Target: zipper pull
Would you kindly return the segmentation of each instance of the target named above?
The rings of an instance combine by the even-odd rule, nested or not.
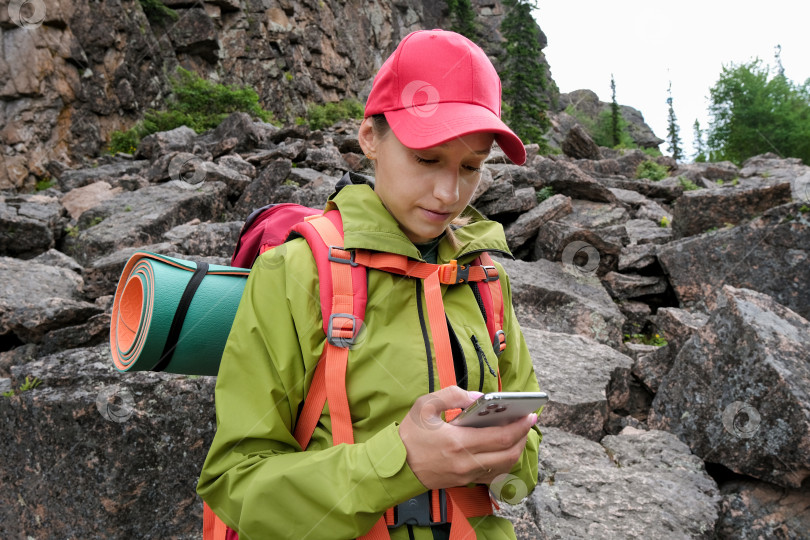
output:
[[[493,369],[489,363],[483,350],[480,346],[478,341],[475,335],[471,335],[471,340],[473,344],[479,359],[486,363],[488,369],[492,376],[496,376],[496,372]]]

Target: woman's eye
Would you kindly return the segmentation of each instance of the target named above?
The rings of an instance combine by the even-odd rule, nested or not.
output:
[[[429,159],[423,158],[417,155],[414,156],[417,162],[427,164],[433,164],[438,162],[438,160],[433,159]]]
[[[480,173],[482,168],[474,166],[470,165],[463,165],[464,168],[471,172]]]

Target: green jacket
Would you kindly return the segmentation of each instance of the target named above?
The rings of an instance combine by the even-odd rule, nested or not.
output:
[[[429,369],[419,310],[427,326],[424,297],[416,298],[420,281],[371,269],[368,274],[368,298],[364,333],[349,355],[346,382],[356,444],[333,447],[328,412],[323,414],[305,453],[291,434],[325,342],[314,259],[304,239],[298,238],[262,255],[252,269],[224,351],[215,390],[217,429],[197,486],[198,493],[227,525],[239,531],[241,539],[353,539],[367,532],[387,508],[427,491],[407,465],[405,448],[398,434],[398,425],[418,397],[440,387],[434,358]],[[497,379],[480,359],[472,341],[475,336],[493,369],[499,366],[504,390],[538,390],[538,382],[511,303],[511,291],[503,269],[498,265],[504,294],[507,349],[498,359],[492,350],[486,325],[469,285],[443,286],[446,315],[466,359],[467,377],[458,386],[485,392],[497,390]],[[368,185],[349,185],[334,195],[326,208],[339,208],[344,223],[345,247],[392,252],[420,259],[420,254]],[[465,265],[484,249],[509,253],[501,225],[484,219],[470,207],[464,213],[473,216],[473,222],[455,231],[463,247],[455,252],[444,238],[439,245],[439,264],[454,259]],[[539,429],[531,429],[523,455],[511,472],[523,483],[516,491],[531,492],[537,480]],[[511,523],[499,517],[470,518],[480,540],[515,538]],[[433,539],[429,528],[413,527],[415,539]],[[408,526],[390,531],[392,539],[408,539]]]

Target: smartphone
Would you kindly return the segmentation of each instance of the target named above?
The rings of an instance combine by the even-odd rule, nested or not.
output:
[[[467,427],[479,427],[502,426],[533,413],[545,405],[548,400],[548,395],[544,392],[492,392],[482,396],[465,409],[454,419],[450,423],[455,425]]]

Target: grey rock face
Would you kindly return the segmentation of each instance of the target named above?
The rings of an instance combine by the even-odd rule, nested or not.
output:
[[[810,317],[810,289],[802,284],[810,283],[810,247],[810,213],[801,213],[803,203],[797,202],[768,210],[762,217],[740,226],[677,241],[658,248],[658,258],[682,306],[705,311],[715,307],[716,294],[722,284],[751,289],[773,296],[776,301],[805,317]]]
[[[626,427],[619,435],[605,437],[600,444],[554,428],[543,428],[544,438],[540,448],[541,482],[526,500],[517,506],[504,508],[502,513],[515,519],[519,539],[573,539],[598,538],[602,539],[651,538],[712,539],[720,496],[716,483],[707,475],[700,459],[690,453],[689,448],[669,433],[658,431],[641,431]]]
[[[83,281],[78,274],[68,269],[24,261],[6,257],[0,257],[0,337],[11,333],[23,342],[40,342],[48,331],[80,322],[101,311],[94,304],[84,301],[82,295]]]
[[[112,367],[107,344],[92,348],[71,349],[12,368],[13,380],[37,377],[43,385],[5,400],[0,408],[1,452],[4,458],[0,464],[5,489],[0,494],[0,520],[5,538],[32,536],[46,538],[89,537],[122,538],[157,534],[188,539],[200,537],[202,505],[195,493],[195,483],[214,432],[213,377],[194,378],[160,373],[133,373],[124,378]],[[134,516],[156,515],[156,522],[145,527],[143,519]],[[22,430],[20,419],[26,419]]]
[[[608,407],[606,391],[612,372],[617,368],[631,368],[631,359],[609,347],[582,336],[525,328],[524,333],[541,389],[549,393],[550,399],[539,418],[540,425],[557,427],[593,440],[600,440],[604,434],[604,427],[608,417]]]
[[[740,189],[723,189],[701,190],[686,192],[674,202],[673,209],[673,229],[679,237],[691,236],[713,228],[739,224],[773,207],[792,202],[791,185],[789,181],[777,185],[758,188]]]
[[[54,247],[56,241],[62,234],[61,227],[66,222],[64,209],[56,197],[38,195],[0,196],[0,255],[28,258],[34,257]]]
[[[806,487],[798,489],[785,488],[753,480],[741,479],[728,482],[720,486],[722,497],[720,508],[720,515],[715,529],[716,539],[756,538],[775,538],[798,539],[806,538],[810,527],[810,490]]]
[[[621,329],[624,318],[597,278],[546,260],[531,262],[499,260],[509,275],[515,309],[522,327],[541,328],[551,331],[578,334],[615,347],[621,343]]]
[[[719,307],[712,312],[709,319],[681,349],[671,369],[663,379],[654,400],[649,421],[650,428],[670,430],[686,441],[697,455],[739,472],[786,487],[799,487],[810,474],[810,381],[810,322],[779,304],[766,295],[753,291],[724,286],[718,298]]]

